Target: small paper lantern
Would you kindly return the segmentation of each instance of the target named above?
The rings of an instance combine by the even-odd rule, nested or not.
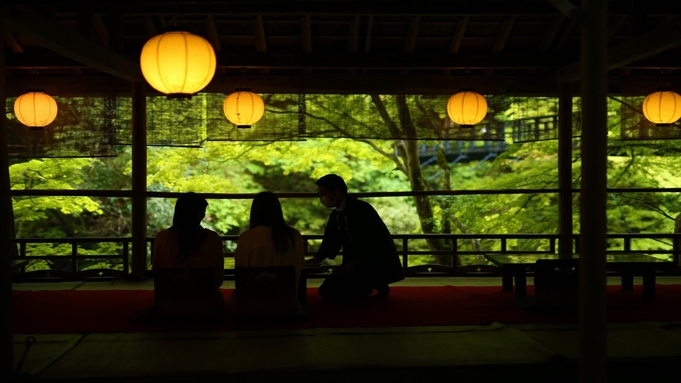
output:
[[[56,102],[51,96],[39,90],[35,90],[26,93],[17,98],[14,104],[14,111],[18,120],[23,124],[34,130],[40,130],[55,120],[58,110]]]
[[[213,48],[207,40],[199,36],[183,31],[173,31],[164,33],[156,36],[147,41],[142,49],[140,60],[142,73],[147,82],[155,89],[173,99],[190,99],[191,95],[198,92],[207,86],[214,76],[216,68],[216,56]]]
[[[237,128],[249,128],[260,120],[264,114],[264,103],[261,97],[247,89],[239,89],[227,96],[223,105],[223,110],[226,117],[229,121],[237,125]]]
[[[449,117],[456,123],[464,127],[471,127],[483,120],[487,112],[487,103],[484,97],[480,94],[472,91],[465,90],[451,96],[447,104],[447,112]]]
[[[661,126],[672,124],[679,120],[681,117],[681,95],[669,90],[665,90],[655,92],[647,96],[643,103],[643,112],[645,117],[651,122]]]

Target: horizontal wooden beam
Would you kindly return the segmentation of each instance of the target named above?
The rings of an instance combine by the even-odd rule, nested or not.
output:
[[[463,74],[449,75],[411,73],[407,75],[396,74],[348,74],[344,72],[325,74],[271,75],[250,73],[245,77],[240,74],[229,75],[217,73],[213,80],[203,91],[207,92],[229,94],[246,81],[253,90],[259,93],[298,93],[302,92],[324,94],[367,94],[371,93],[394,94],[449,94],[460,89],[463,84],[474,84],[476,90],[486,94],[505,94],[523,96],[557,96],[558,87],[555,74],[522,74],[512,77],[505,74],[481,75],[469,75]],[[61,96],[107,96],[112,94],[129,95],[130,85],[128,81],[105,75],[98,76],[88,75],[79,76],[71,75],[62,76],[41,76],[40,81],[41,87],[48,93]],[[608,93],[615,95],[646,95],[660,83],[661,76],[621,76],[614,74],[609,80]],[[7,97],[16,97],[24,93],[26,89],[36,82],[35,76],[13,76],[7,78]],[[681,76],[667,77],[668,81],[681,83]],[[149,86],[147,90],[149,95],[159,94]],[[574,91],[579,92],[578,83]]]
[[[143,80],[139,64],[109,50],[65,28],[61,25],[33,11],[25,6],[16,6],[3,16],[5,24],[10,31],[25,37],[46,48],[60,55],[115,76],[131,81],[139,81]]]
[[[634,37],[621,44],[614,46],[608,50],[607,56],[608,60],[608,70],[619,68],[639,61],[664,52],[672,48],[681,46],[681,17],[676,17],[652,31]],[[579,79],[581,74],[581,63],[578,61],[566,66],[562,70],[562,79],[565,81],[575,81]]]

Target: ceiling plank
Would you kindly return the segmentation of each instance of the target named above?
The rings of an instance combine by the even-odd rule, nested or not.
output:
[[[9,30],[19,35],[24,36],[49,49],[59,54],[118,77],[133,81],[141,81],[143,78],[139,64],[131,61],[124,57],[106,49],[90,40],[68,30],[51,20],[36,13],[24,6],[17,6],[15,12],[4,17],[4,21]]]
[[[215,51],[218,53],[222,51],[221,45],[215,22],[213,15],[209,15],[206,19],[206,25],[209,39]]]
[[[677,17],[672,20],[662,25],[658,28],[652,31],[633,37],[621,44],[614,46],[609,49],[607,54],[608,62],[608,70],[618,68],[655,55],[676,47],[681,46],[681,17]],[[562,68],[562,76],[565,81],[575,81],[579,79],[581,74],[581,63],[577,61]]]

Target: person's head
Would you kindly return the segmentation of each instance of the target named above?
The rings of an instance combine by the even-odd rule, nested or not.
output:
[[[188,192],[180,196],[176,201],[173,219],[173,228],[194,228],[198,227],[205,216],[206,208],[208,205],[207,200],[197,194],[192,192]]]
[[[251,229],[258,226],[266,226],[273,227],[283,225],[285,225],[282,208],[279,199],[271,192],[261,192],[256,195],[252,202],[250,214],[250,227]]]
[[[277,197],[271,192],[261,192],[256,195],[251,206],[249,229],[253,229],[259,226],[266,226],[271,228],[272,232],[272,238],[276,254],[285,254],[291,247],[295,246],[293,234],[289,226],[285,222],[281,205]]]
[[[316,181],[317,188],[320,201],[327,208],[339,207],[345,199],[347,195],[347,186],[343,178],[335,174],[327,174]]]

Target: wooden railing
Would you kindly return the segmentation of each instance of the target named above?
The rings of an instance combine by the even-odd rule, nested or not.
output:
[[[498,268],[486,263],[483,258],[484,254],[501,252],[508,253],[556,253],[558,234],[393,234],[406,276],[460,275],[464,276],[485,275],[500,275]],[[119,237],[117,238],[21,238],[12,240],[18,245],[18,254],[12,257],[15,281],[46,280],[70,280],[123,278],[130,273],[131,237]],[[680,264],[679,253],[681,238],[681,233],[669,234],[607,234],[608,241],[621,241],[619,249],[625,252],[643,252],[669,256],[678,272]],[[70,254],[51,255],[28,254],[28,245],[41,243],[48,244],[69,244]],[[122,245],[120,254],[81,254],[80,249],[82,244],[115,243]],[[25,270],[32,260],[55,261],[69,261],[68,268],[30,271]],[[120,269],[95,268],[82,271],[81,266],[84,260],[108,260],[119,261]],[[410,256],[437,256],[445,259],[447,264],[410,265]],[[306,256],[316,255],[316,245],[310,245],[314,240],[318,242],[324,237],[320,234],[303,236]],[[517,247],[509,246],[509,241],[519,241],[536,240],[545,241],[540,250],[527,250],[527,247]],[[653,239],[661,242],[660,249],[643,249],[633,245],[636,239]],[[447,245],[443,250],[430,250],[422,243],[415,246],[414,242],[426,240],[439,240]],[[463,256],[479,256],[480,264],[462,265],[460,261]],[[238,235],[221,236],[228,248],[235,248]],[[484,246],[477,250],[468,250],[469,246],[463,244],[481,240]],[[153,253],[153,238],[147,238],[148,245],[148,256]],[[579,235],[575,234],[573,238],[574,249],[578,249]],[[225,251],[225,258],[233,258],[233,252]],[[226,269],[226,277],[230,278],[234,269]],[[332,271],[336,266],[327,266],[324,271]]]

